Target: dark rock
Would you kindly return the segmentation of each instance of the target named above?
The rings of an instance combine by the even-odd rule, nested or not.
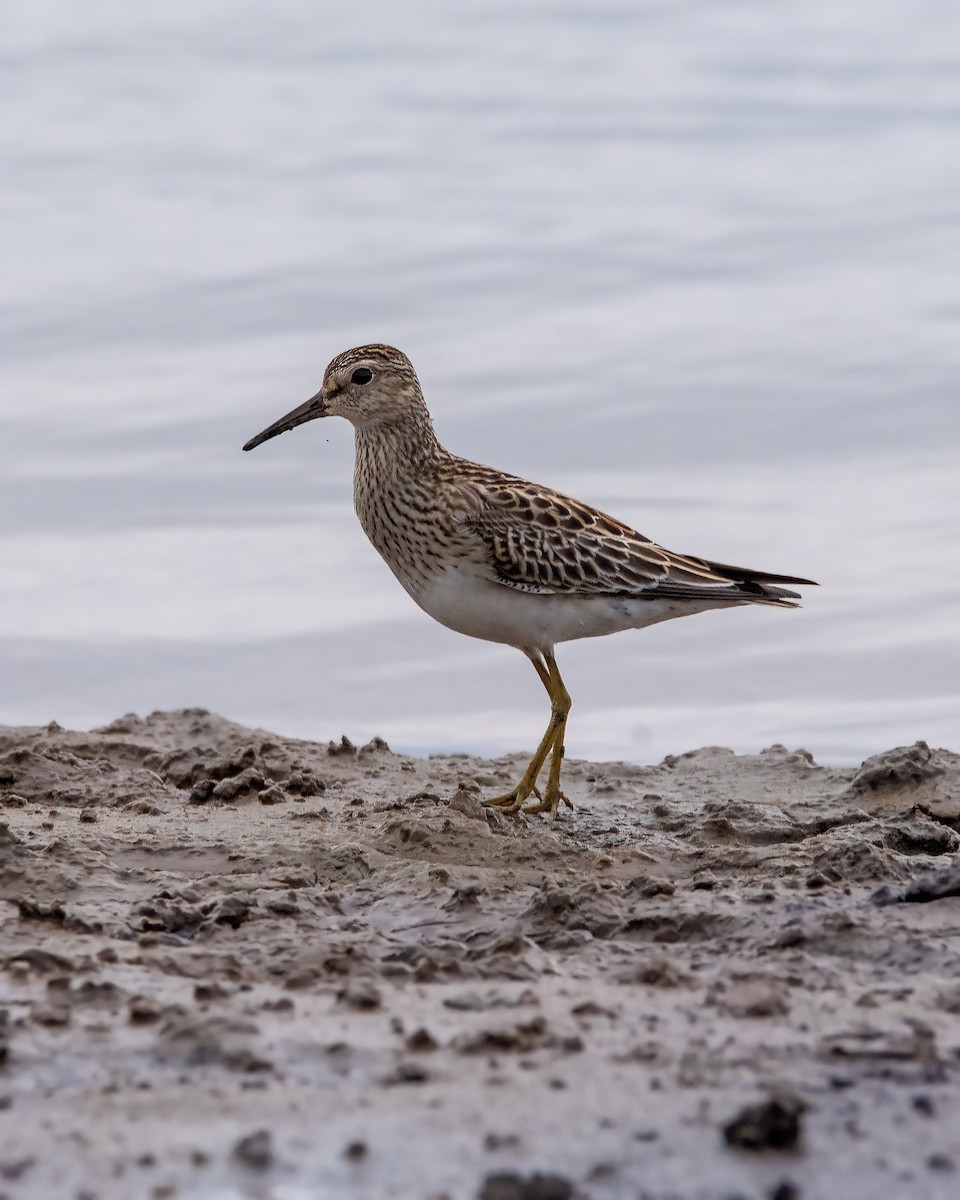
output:
[[[265,1129],[261,1129],[251,1133],[238,1140],[233,1149],[233,1157],[244,1166],[250,1169],[262,1171],[268,1169],[274,1162],[274,1155],[271,1132]]]
[[[796,1096],[780,1094],[757,1104],[747,1106],[723,1127],[724,1139],[729,1146],[752,1151],[770,1149],[794,1149],[801,1135],[801,1116],[807,1107],[803,1100]]]
[[[897,902],[910,902],[925,903],[960,894],[960,861],[939,870],[919,877],[899,888],[895,888],[885,885],[874,892],[871,898],[874,903],[882,906]]]
[[[35,1003],[31,1008],[30,1016],[34,1023],[50,1027],[62,1027],[70,1024],[71,1014],[68,1004],[63,1000],[56,1000],[50,1003]]]
[[[263,774],[252,765],[236,775],[221,780],[214,788],[212,794],[213,799],[225,802],[231,801],[239,797],[249,795],[263,791],[266,785]]]
[[[224,897],[216,903],[209,915],[209,920],[216,924],[225,924],[236,930],[250,917],[256,903],[243,896],[234,895]]]
[[[372,1011],[380,1008],[382,1004],[382,996],[377,987],[370,980],[358,980],[345,987],[338,992],[337,999],[338,1003],[358,1011]]]
[[[477,1200],[571,1200],[574,1196],[574,1188],[569,1180],[559,1175],[536,1172],[527,1178],[516,1172],[492,1172],[484,1180],[479,1191]]]
[[[4,961],[4,965],[9,968],[15,964],[23,963],[42,973],[57,971],[72,972],[75,968],[73,961],[63,956],[41,948],[27,948],[10,955]]]
[[[624,890],[625,894],[635,896],[641,899],[650,899],[660,895],[667,896],[673,895],[676,890],[675,884],[667,880],[654,878],[642,874],[632,878],[625,883]]]
[[[193,785],[189,797],[189,803],[193,805],[198,805],[206,803],[212,796],[216,785],[216,781],[210,778],[205,778],[200,780]]]
[[[420,1053],[433,1051],[437,1048],[438,1042],[426,1028],[421,1027],[409,1035],[406,1040],[406,1046],[407,1050],[413,1053]]]
[[[885,834],[884,841],[891,850],[904,855],[923,854],[935,856],[955,852],[960,846],[960,835],[954,830],[919,814],[915,810],[906,817],[891,822]]]
[[[866,1026],[828,1035],[822,1038],[819,1044],[820,1052],[829,1057],[868,1060],[918,1061],[933,1063],[938,1059],[936,1037],[932,1029],[914,1020],[909,1028],[901,1032]]]
[[[616,982],[629,986],[634,984],[665,988],[689,986],[693,983],[692,977],[683,966],[664,956],[657,956],[641,962],[618,976]]]
[[[130,815],[144,815],[155,816],[160,815],[161,810],[158,806],[144,799],[135,799],[122,802],[119,806],[121,811],[125,814]]]
[[[486,889],[477,884],[466,884],[460,887],[455,888],[451,895],[443,905],[444,911],[455,911],[468,908],[477,908],[481,897],[486,894]]]
[[[321,780],[309,769],[302,768],[292,770],[286,779],[282,780],[282,786],[285,791],[293,795],[304,797],[314,796],[323,793],[326,789],[325,783]]]
[[[131,1023],[141,1025],[153,1023],[159,1020],[164,1011],[164,1006],[153,998],[138,994],[131,997],[128,1002],[128,1015]]]
[[[29,897],[22,897],[17,901],[20,918],[26,920],[48,921],[57,924],[63,924],[66,918],[65,910],[62,904],[58,902],[42,902]]]
[[[561,1035],[550,1032],[545,1018],[538,1016],[510,1027],[480,1030],[472,1033],[465,1033],[455,1038],[451,1044],[458,1053],[465,1055],[506,1053],[504,1052],[528,1053],[538,1049],[555,1049],[564,1054],[575,1054],[584,1051],[583,1039],[577,1034]]]
[[[259,792],[258,799],[260,804],[265,805],[274,805],[286,802],[287,797],[283,789],[278,784],[271,784]]]
[[[392,1072],[383,1079],[383,1083],[388,1086],[414,1084],[419,1084],[427,1082],[430,1075],[424,1067],[416,1063],[400,1062]]]

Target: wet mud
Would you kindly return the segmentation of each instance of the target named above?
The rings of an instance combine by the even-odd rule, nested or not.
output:
[[[523,758],[402,757],[381,741],[308,743],[241,727],[201,710],[124,717],[95,732],[0,727],[0,1195],[18,1197],[409,1197],[413,1200],[537,1197],[680,1200],[958,1196],[960,1186],[960,755],[916,743],[846,769],[819,767],[807,752],[775,746],[748,758],[712,746],[651,766],[569,761],[564,782],[575,807],[552,826],[539,817],[514,821],[482,806],[482,797],[508,788],[523,769]]]

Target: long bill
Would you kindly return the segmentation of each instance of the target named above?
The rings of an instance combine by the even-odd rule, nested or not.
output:
[[[312,398],[295,408],[254,437],[247,441],[243,447],[244,451],[252,450],[267,440],[307,422],[328,415],[322,390]]]

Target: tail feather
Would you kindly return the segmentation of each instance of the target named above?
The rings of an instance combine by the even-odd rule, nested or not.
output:
[[[744,597],[757,603],[766,603],[786,607],[797,607],[791,602],[801,599],[800,593],[778,585],[791,584],[802,586],[818,586],[815,581],[799,577],[739,567],[702,559],[710,570],[729,579]]]
[[[744,568],[702,559],[711,570],[739,582],[754,581],[761,584],[791,584],[803,586],[819,586],[815,581],[799,577]]]

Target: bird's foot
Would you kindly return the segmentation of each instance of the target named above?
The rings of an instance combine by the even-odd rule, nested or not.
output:
[[[519,785],[507,793],[484,801],[484,806],[497,809],[505,815],[518,817],[523,809],[523,806],[531,791]]]
[[[550,821],[557,819],[559,807],[561,802],[571,809],[574,807],[572,801],[558,789],[552,789],[548,786],[543,796],[536,787],[533,790],[537,797],[538,803],[534,804],[530,803],[522,806],[520,811],[525,814],[531,815],[543,813],[547,813]]]
[[[483,801],[486,807],[496,808],[506,816],[536,815],[546,813],[550,821],[556,819],[561,802],[571,809],[574,807],[572,801],[558,789],[547,788],[543,794],[536,786],[528,788],[521,784],[505,794]],[[531,795],[536,796],[536,803],[527,802]]]
[[[519,817],[522,813],[547,811],[550,806],[549,802],[545,802],[542,794],[535,782],[531,784],[524,778],[509,792],[503,795],[492,798],[483,802],[486,807],[496,808],[505,815]],[[540,806],[530,806],[526,803],[531,795],[535,796]]]

